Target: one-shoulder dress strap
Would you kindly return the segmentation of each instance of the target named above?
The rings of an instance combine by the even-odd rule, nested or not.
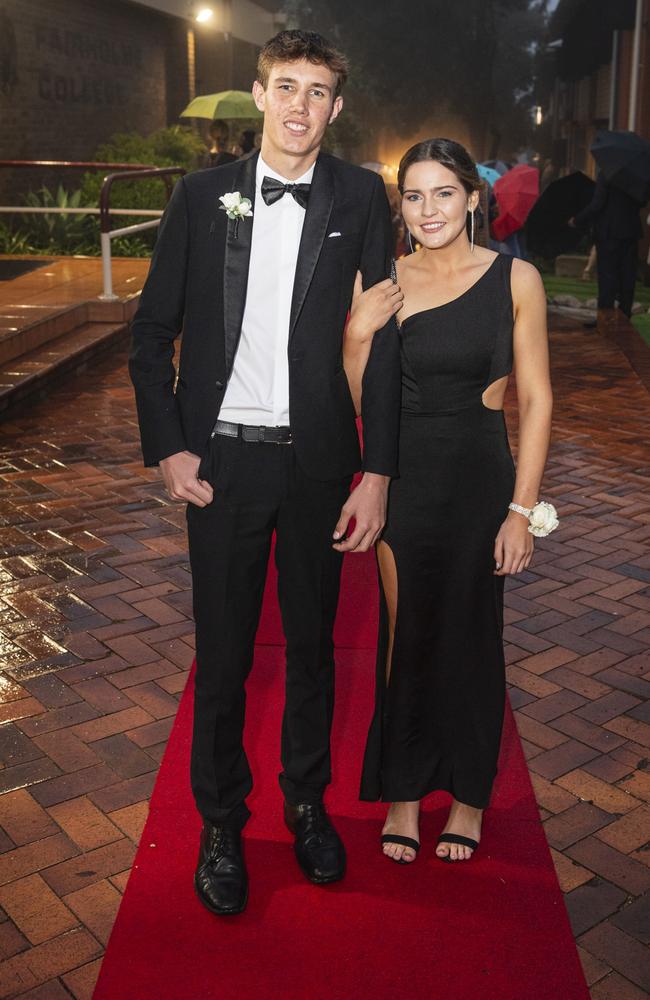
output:
[[[391,280],[392,278],[393,283],[397,284],[397,279],[396,262],[394,258],[391,258],[390,274]]]
[[[509,254],[500,253],[499,255],[501,267],[501,272],[503,283],[503,287],[507,298],[512,302],[511,281],[511,274],[512,270],[513,256]]]
[[[499,259],[496,266],[501,284],[501,306],[495,318],[496,324],[494,348],[490,372],[486,386],[500,378],[512,372],[514,360],[513,353],[513,339],[514,311],[511,287],[512,256],[508,254],[499,254]]]

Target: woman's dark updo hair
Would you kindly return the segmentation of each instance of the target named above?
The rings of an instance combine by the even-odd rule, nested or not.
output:
[[[436,161],[451,170],[462,184],[468,195],[477,190],[481,190],[484,186],[477,169],[476,164],[464,146],[454,140],[438,137],[419,142],[412,146],[402,157],[398,170],[398,189],[403,195],[405,176],[408,169],[414,163],[425,161]]]

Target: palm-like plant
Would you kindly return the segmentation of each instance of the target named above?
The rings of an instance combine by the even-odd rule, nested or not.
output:
[[[79,252],[79,247],[88,243],[90,215],[79,213],[59,213],[53,214],[40,213],[27,216],[23,229],[32,241],[46,252],[63,254]],[[54,194],[46,187],[26,195],[25,202],[27,206],[35,208],[57,208],[61,209],[81,207],[81,189],[69,193],[60,185]]]
[[[27,233],[14,230],[4,222],[0,222],[0,253],[5,254],[18,256],[39,253],[41,249],[36,246]]]

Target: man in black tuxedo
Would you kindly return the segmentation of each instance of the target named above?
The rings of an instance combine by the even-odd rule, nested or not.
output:
[[[598,308],[603,309],[613,309],[617,300],[622,313],[631,317],[638,264],[638,243],[643,234],[640,216],[641,204],[630,195],[608,182],[600,171],[591,202],[571,221],[578,229],[593,225],[597,257],[598,293]]]
[[[265,118],[261,151],[239,162],[191,174],[177,182],[162,222],[150,271],[134,321],[130,371],[135,388],[145,465],[159,464],[170,498],[187,501],[188,537],[193,580],[197,667],[191,776],[196,805],[204,820],[195,884],[200,900],[215,914],[239,913],[246,906],[248,883],[241,842],[252,778],[242,743],[246,678],[251,667],[272,535],[275,531],[280,603],[287,646],[286,700],[281,745],[285,821],[295,836],[295,854],[305,875],[318,885],[343,878],[346,853],[322,803],[330,775],[329,739],[334,697],[333,631],[343,551],[368,551],[383,528],[388,481],[396,472],[400,385],[398,338],[392,314],[399,309],[401,292],[385,281],[392,319],[375,335],[363,382],[364,459],[362,465],[353,404],[342,362],[342,337],[358,269],[366,287],[388,278],[390,263],[390,214],[382,178],[319,151],[324,132],[341,110],[346,61],[326,40],[311,32],[283,31],[262,48],[253,95]],[[177,382],[173,364],[174,340],[183,331]],[[350,494],[351,476],[362,466],[363,480]]]

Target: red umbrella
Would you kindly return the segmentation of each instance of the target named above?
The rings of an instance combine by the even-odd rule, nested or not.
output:
[[[502,241],[513,233],[522,228],[531,209],[539,195],[539,172],[537,168],[521,164],[514,167],[496,181],[493,188],[499,209],[499,216],[492,224],[492,233],[495,239]]]

